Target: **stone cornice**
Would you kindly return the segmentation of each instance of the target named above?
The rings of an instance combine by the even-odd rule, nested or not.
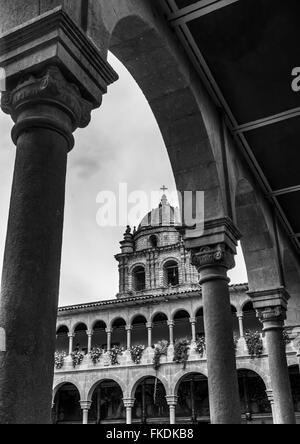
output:
[[[45,66],[58,65],[69,82],[76,84],[84,97],[92,103],[94,108],[100,106],[103,94],[107,91],[107,86],[118,79],[117,75],[92,42],[63,10],[61,6],[0,35],[0,67],[5,69],[8,88],[14,87],[22,74],[30,72],[40,72]]]

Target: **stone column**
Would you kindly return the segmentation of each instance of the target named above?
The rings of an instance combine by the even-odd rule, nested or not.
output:
[[[92,345],[93,331],[87,331],[88,341],[88,354],[90,354],[92,349]]]
[[[107,336],[107,352],[110,352],[111,350],[111,343],[112,333],[112,329],[107,328],[106,330]]]
[[[74,144],[73,132],[79,127],[84,128],[90,121],[92,109],[100,106],[103,94],[107,91],[107,85],[117,78],[115,73],[90,41],[63,11],[57,8],[23,24],[2,35],[0,39],[1,55],[1,64],[6,76],[6,91],[2,94],[1,103],[2,110],[11,116],[15,124],[12,133],[12,139],[16,146],[16,156],[3,268],[0,310],[0,326],[5,332],[7,340],[6,351],[0,353],[0,423],[5,424],[51,424],[51,408],[57,311],[59,287],[67,157]],[[14,14],[24,14],[20,8]]]
[[[175,425],[176,423],[176,408],[178,400],[178,396],[170,395],[165,397],[167,398],[166,399],[169,407],[170,415],[170,425]]]
[[[244,316],[243,313],[238,313],[237,316],[239,322],[239,326],[240,338],[244,338],[244,327],[243,320]]]
[[[148,332],[148,347],[151,348],[152,348],[152,332],[153,324],[150,322],[149,321],[146,325]]]
[[[284,288],[255,292],[248,292],[253,300],[253,304],[259,318],[263,325],[263,330],[265,334],[269,365],[269,370],[274,400],[275,415],[277,424],[295,424],[296,422],[287,361],[286,352],[286,348],[283,336],[284,323],[286,316],[287,303],[289,296]]]
[[[196,343],[196,318],[190,318],[191,327],[192,333],[192,343]]]
[[[89,425],[88,424],[89,418],[88,420],[89,415],[89,411],[91,407],[92,403],[93,402],[87,401],[80,401],[81,408],[83,413],[83,419],[82,424],[87,425]]]
[[[192,263],[197,269],[200,275],[200,284],[202,288],[206,342],[210,407],[212,424],[241,424],[241,413],[233,335],[233,329],[227,271],[234,267],[234,257],[237,241],[240,235],[229,219],[220,220],[207,222],[205,226],[204,235],[198,238],[194,238],[185,233],[185,240],[186,248],[191,251]]]
[[[133,398],[124,398],[123,401],[124,405],[126,409],[126,423],[127,425],[131,425],[132,423],[132,410],[134,406],[135,402],[135,399]]]
[[[129,326],[126,326],[127,336],[127,350],[129,351],[131,348],[131,337],[133,328],[130,324]]]
[[[174,330],[175,322],[173,321],[168,321],[169,333],[169,338],[170,346],[173,346],[174,344]]]
[[[271,390],[267,390],[266,393],[271,406],[273,420],[273,424],[277,424],[276,421],[274,402],[274,398],[273,391]]]
[[[73,346],[75,335],[76,334],[70,333],[68,334],[69,342],[69,357],[73,352]]]

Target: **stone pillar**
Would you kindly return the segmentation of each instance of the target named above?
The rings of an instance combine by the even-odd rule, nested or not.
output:
[[[131,348],[131,336],[133,328],[130,324],[129,326],[126,326],[127,336],[127,350],[129,351]]]
[[[275,413],[276,415],[274,404],[274,398],[273,391],[271,390],[267,390],[266,393],[271,406],[273,420],[273,424],[277,424],[276,419]]]
[[[277,424],[295,424],[296,422],[288,368],[286,354],[286,348],[283,336],[284,323],[286,316],[287,303],[289,296],[284,288],[268,290],[257,292],[249,292],[258,316],[263,325],[263,330],[265,334],[269,365],[269,370],[274,400],[275,415]]]
[[[191,327],[192,333],[192,343],[196,343],[196,318],[190,318]]]
[[[234,267],[234,256],[238,239],[240,235],[229,219],[206,222],[205,226],[204,235],[198,238],[192,237],[186,232],[184,237],[186,248],[191,251],[192,263],[197,269],[200,275],[200,284],[202,288],[206,342],[210,407],[212,424],[241,424],[241,413],[233,335],[233,329],[227,271]]]
[[[87,331],[88,341],[88,354],[90,354],[92,349],[92,345],[93,331]]]
[[[92,402],[88,401],[80,401],[80,403],[83,415],[83,419],[82,424],[87,425],[89,420],[88,418],[89,414],[90,407],[91,409]]]
[[[176,423],[176,408],[178,400],[178,396],[170,395],[165,397],[167,398],[166,399],[169,407],[170,415],[170,425],[175,425]]]
[[[149,321],[146,325],[148,332],[148,347],[151,348],[152,348],[152,332],[153,324],[150,322]]]
[[[174,344],[174,330],[175,322],[173,321],[168,321],[169,333],[169,338],[170,346],[173,346]]]
[[[126,423],[127,425],[131,425],[132,423],[132,410],[134,406],[135,402],[135,399],[133,398],[124,398],[123,401],[124,405],[126,409]]]
[[[107,328],[106,330],[107,336],[107,352],[110,352],[111,350],[111,343],[112,333],[112,329]]]
[[[68,334],[69,342],[69,357],[73,352],[73,346],[75,335],[76,334],[70,333]]]
[[[11,136],[16,146],[16,156],[3,268],[0,310],[0,328],[4,329],[7,340],[5,352],[0,352],[0,423],[5,424],[51,424],[51,405],[54,364],[55,341],[59,286],[64,208],[67,156],[74,144],[73,132],[79,127],[86,127],[90,121],[92,109],[100,106],[103,94],[116,75],[91,42],[62,10],[56,9],[23,24],[0,37],[1,55],[1,64],[6,76],[6,91],[2,94],[1,103],[2,110],[11,116],[15,123]]]
[[[244,316],[243,313],[238,313],[237,316],[239,322],[239,326],[240,338],[244,338],[244,327],[243,320]]]

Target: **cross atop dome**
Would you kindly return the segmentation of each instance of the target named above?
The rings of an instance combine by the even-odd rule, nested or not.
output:
[[[162,190],[164,194],[166,193],[164,192],[168,191],[168,189],[164,184],[161,189],[160,187],[160,190]]]

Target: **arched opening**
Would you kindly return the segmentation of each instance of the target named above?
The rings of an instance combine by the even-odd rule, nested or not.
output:
[[[53,424],[82,424],[82,412],[80,404],[80,395],[78,390],[75,385],[70,383],[66,383],[59,388],[56,394],[54,399],[53,418]]]
[[[257,317],[256,312],[253,307],[253,304],[250,300],[248,303],[244,305],[243,310],[243,320],[244,330],[247,331],[253,332],[258,331],[262,331],[262,325],[258,318]]]
[[[198,423],[209,423],[210,421],[209,399],[208,384],[208,380],[204,375],[197,373],[192,373],[183,377],[178,384],[178,401],[176,409],[176,420],[178,424],[191,423],[195,424]]]
[[[278,260],[275,248],[274,233],[272,216],[266,206],[264,206],[264,202],[259,200],[260,196],[246,179],[241,179],[237,186],[235,203],[236,213],[236,222],[238,227],[242,234],[241,244],[246,265],[250,290],[253,291],[279,287],[282,285],[278,264]]]
[[[64,326],[62,326],[57,330],[56,337],[56,351],[68,354],[69,350],[69,336],[68,338],[69,331],[68,327]]]
[[[154,249],[156,249],[158,247],[159,241],[157,236],[155,235],[151,235],[149,239],[149,246]]]
[[[87,353],[88,349],[88,345],[87,326],[83,323],[79,323],[81,324],[77,325],[74,331],[75,336],[74,339],[75,351],[81,351],[85,353]]]
[[[135,292],[144,291],[146,287],[146,276],[145,269],[143,266],[139,266],[135,268],[134,269],[132,273],[133,289]]]
[[[113,348],[115,346],[120,347],[124,347],[124,349],[127,345],[127,341],[126,324],[125,320],[121,318],[118,318],[113,322],[112,327],[112,342],[111,344]]]
[[[97,321],[94,325],[93,327],[92,346],[93,347],[102,348],[103,350],[107,348],[107,337],[106,330],[107,326],[105,322],[101,321]]]
[[[289,372],[291,385],[292,394],[294,403],[294,408],[298,418],[296,419],[300,419],[300,377],[299,366],[292,366],[289,368]]]
[[[166,391],[164,386],[160,380],[153,377],[145,377],[137,386],[134,396],[136,400],[133,411],[133,417],[136,422],[144,424],[148,423],[152,424],[157,423],[168,423],[169,419],[169,410],[166,399]]]
[[[147,325],[146,327],[147,322],[146,318],[144,316],[138,315],[133,319],[132,324],[132,333],[131,340],[132,346],[139,345],[143,345],[147,348],[148,340],[148,336]]]
[[[178,264],[176,261],[170,260],[164,264],[164,286],[169,287],[179,286],[179,271]]]
[[[240,338],[239,337],[239,324],[237,316],[237,312],[236,308],[232,305],[231,306],[232,319],[233,331],[234,337]]]
[[[174,341],[181,339],[187,339],[185,338],[191,339],[192,334],[191,327],[190,319],[190,315],[187,311],[183,310],[179,310],[175,315],[174,318]]]
[[[204,316],[203,307],[200,307],[196,313],[196,335],[197,339],[200,337],[205,336],[204,320]]]
[[[111,380],[106,380],[99,383],[95,388],[92,397],[92,404],[91,409],[89,413],[89,422],[95,424],[118,424],[116,423],[124,424],[125,420],[126,414],[123,402],[123,393],[121,387],[115,381]]]
[[[272,424],[273,420],[271,406],[267,396],[265,383],[259,375],[253,371],[244,369],[238,371],[239,390],[241,402],[241,409],[244,422],[256,424]]]
[[[169,342],[169,335],[168,318],[165,314],[161,313],[157,313],[154,317],[152,321],[153,326],[152,329],[152,341],[154,345],[160,341],[164,340]]]

